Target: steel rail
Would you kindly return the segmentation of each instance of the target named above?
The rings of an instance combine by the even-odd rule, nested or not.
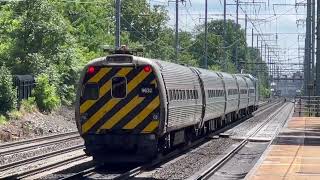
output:
[[[53,164],[50,164],[46,166],[41,167],[20,173],[8,176],[3,178],[17,179],[21,179],[30,177],[38,174],[47,171],[57,168],[58,168],[65,165],[75,162],[80,161],[89,157],[84,154],[81,155],[77,156],[76,156],[69,159],[64,160]]]
[[[24,145],[20,145],[8,148],[1,150],[0,151],[1,156],[4,156],[16,153],[19,153],[27,151],[38,148],[44,148],[44,147],[60,143],[67,142],[79,139],[82,138],[78,134],[72,135],[65,137],[64,137],[60,139],[56,139],[56,137],[54,137],[54,139],[46,141],[47,140],[41,140],[45,142],[41,143],[41,141],[39,141],[39,144],[36,144],[32,143]]]
[[[9,170],[13,168],[19,167],[42,160],[46,159],[60,155],[70,152],[83,149],[84,147],[84,145],[79,145],[71,147],[56,151],[52,152],[46,154],[33,157],[14,162],[0,166],[0,171],[5,171]]]
[[[44,141],[56,138],[59,138],[67,136],[79,134],[78,131],[71,131],[73,132],[62,133],[53,135],[45,136],[38,138],[29,139],[21,141],[5,143],[0,144],[0,150],[9,148],[17,146],[24,145],[32,143],[41,142],[39,141]]]

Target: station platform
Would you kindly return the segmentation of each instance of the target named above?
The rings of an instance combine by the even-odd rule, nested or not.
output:
[[[265,152],[252,170],[248,174],[245,179],[256,180],[268,180],[289,179],[300,180],[320,179],[320,117],[291,117]]]

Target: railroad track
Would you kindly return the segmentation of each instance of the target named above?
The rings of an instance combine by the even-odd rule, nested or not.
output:
[[[42,148],[51,147],[60,143],[65,143],[73,141],[76,141],[81,139],[77,131],[72,132],[64,133],[48,136],[37,138],[22,141],[3,144],[0,145],[0,153],[2,157],[6,156],[15,155],[19,153],[32,152],[32,150],[38,150]],[[64,154],[70,152],[83,149],[85,145],[81,144],[77,144],[70,147],[65,148],[54,151],[40,155],[33,156],[16,161],[7,163],[3,165],[0,165],[0,172],[6,172],[16,168],[22,167],[27,165],[33,163]],[[3,175],[5,176],[0,178],[10,178],[19,177],[22,175],[26,175],[30,173],[36,172],[36,169],[32,169],[27,172],[17,173],[16,174],[10,173]]]
[[[68,136],[78,135],[79,137],[78,131],[73,131],[71,132],[63,133],[54,135],[46,136],[38,138],[36,138],[20,141],[15,142],[5,143],[0,144],[0,152],[2,155],[2,151],[6,149],[12,148],[16,148],[20,146],[32,146],[29,144],[36,143],[47,141],[49,140],[62,138]]]
[[[191,180],[195,179],[199,180],[203,180],[208,179],[214,175],[219,169],[223,167],[224,163],[225,164],[238,152],[249,142],[250,142],[250,138],[251,138],[258,134],[262,128],[275,118],[288,104],[284,104],[272,114],[269,116],[268,116],[267,120],[262,123],[259,127],[248,136],[244,139],[235,147],[229,152],[215,163],[204,171],[199,174],[197,174],[187,179]],[[276,131],[275,136],[277,133]],[[282,122],[285,123],[285,122],[286,121]]]
[[[126,172],[112,178],[112,179],[121,180],[134,178],[136,176],[144,172],[149,169],[151,169],[156,166],[167,162],[179,156],[192,148],[197,147],[211,140],[206,137],[204,137],[194,142],[188,146],[176,150],[172,152],[165,156],[158,158],[154,161],[148,164],[137,167],[134,168]],[[90,178],[90,177],[95,175],[97,170],[103,166],[104,165],[99,165],[90,167],[89,168],[69,176],[62,179],[77,179]],[[240,120],[233,123],[215,132],[210,134],[209,136],[214,136],[226,131],[227,130],[231,128],[252,117],[253,116],[246,116]],[[262,108],[256,111],[255,114],[257,116],[264,113],[270,108],[274,106],[282,103],[282,101],[276,101],[269,103],[265,103]]]
[[[60,143],[73,141],[81,139],[81,138],[78,133],[79,132],[69,132],[71,133],[66,133],[40,138],[29,140],[28,140],[21,142],[16,142],[8,144],[6,144],[2,147],[1,145],[0,148],[0,152],[1,156],[4,156],[12,154],[25,152],[34,149],[42,148]]]
[[[51,152],[43,155],[40,155],[14,162],[0,166],[0,172],[7,171],[16,168],[20,167],[33,163],[43,160],[61,155],[75,151],[80,150],[84,148],[84,145],[78,145],[76,146],[70,147],[56,151]],[[15,174],[11,174],[0,178],[12,178],[19,177],[23,175],[25,176],[29,174],[34,174],[38,169],[42,169],[41,168],[37,168],[28,171]],[[65,164],[64,161],[61,161],[61,164]],[[81,157],[84,157],[85,154],[83,152],[83,156],[82,154]],[[50,166],[52,165],[47,165]]]
[[[90,158],[87,155],[83,154],[81,155],[80,155],[73,157],[69,159],[63,160],[59,162],[54,163],[49,165],[40,167],[35,169],[33,169],[29,171],[19,173],[4,177],[4,179],[20,179],[29,178],[33,179],[32,177],[38,174],[46,172],[51,170],[54,169],[61,167],[65,165],[83,160]]]

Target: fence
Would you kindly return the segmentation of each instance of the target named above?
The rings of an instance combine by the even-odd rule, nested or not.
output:
[[[295,103],[294,112],[299,114],[299,116],[310,116],[308,117],[314,116],[319,117],[320,115],[320,96],[297,96],[296,98],[295,96],[294,103]]]
[[[33,76],[31,75],[15,75],[13,79],[14,83],[14,84],[17,88],[17,94],[18,102],[21,102],[21,100],[29,98],[31,95],[32,89],[34,88],[35,84],[35,80]]]

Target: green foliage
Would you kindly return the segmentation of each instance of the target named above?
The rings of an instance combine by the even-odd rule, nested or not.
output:
[[[24,112],[31,113],[29,112],[33,112],[37,109],[36,100],[35,102],[35,97],[29,97],[28,99],[24,100],[21,101],[20,110],[20,111],[24,113]]]
[[[5,116],[1,115],[0,116],[0,125],[3,125],[7,123],[7,118]]]
[[[40,110],[50,112],[60,106],[61,102],[57,93],[56,87],[49,82],[49,76],[45,74],[40,74],[36,79],[36,87],[35,87],[33,96],[35,97],[35,100]]]
[[[8,68],[3,65],[3,66],[0,67],[0,114],[3,114],[9,111],[10,111],[16,107],[16,103],[17,101],[15,88],[14,88],[12,80],[12,76]]]
[[[270,89],[265,87],[264,87],[261,83],[259,87],[261,88],[259,90],[261,97],[266,98],[270,98],[271,94],[271,90]]]
[[[35,97],[40,110],[50,111],[60,104],[73,105],[75,98],[75,89],[80,71],[87,62],[94,58],[105,55],[101,50],[101,45],[114,46],[114,0],[93,0],[88,3],[78,3],[74,1],[34,0],[26,0],[18,2],[0,3],[0,52],[0,66],[5,64],[10,69],[12,74],[32,74],[38,77],[39,84],[36,90],[39,95]],[[147,0],[126,0],[122,2],[121,25],[121,43],[133,48],[143,46],[145,57],[175,62],[175,54],[174,29],[168,27],[168,11],[162,6],[151,7]],[[208,23],[208,65],[210,70],[221,71],[227,66],[226,72],[236,73],[235,47],[238,47],[238,57],[241,62],[241,68],[259,78],[261,94],[267,94],[268,87],[268,79],[267,66],[261,61],[259,50],[247,47],[243,29],[230,20],[227,21],[226,45],[223,40],[223,20],[213,20]],[[204,56],[204,24],[194,28],[195,33],[179,32],[179,63],[203,68]],[[14,105],[6,108],[0,107],[0,111],[10,111]],[[254,61],[262,64],[258,67],[253,65]],[[0,97],[0,102],[8,102]]]
[[[12,120],[19,120],[23,115],[20,111],[16,110],[13,110],[11,111],[7,114],[9,119]]]

